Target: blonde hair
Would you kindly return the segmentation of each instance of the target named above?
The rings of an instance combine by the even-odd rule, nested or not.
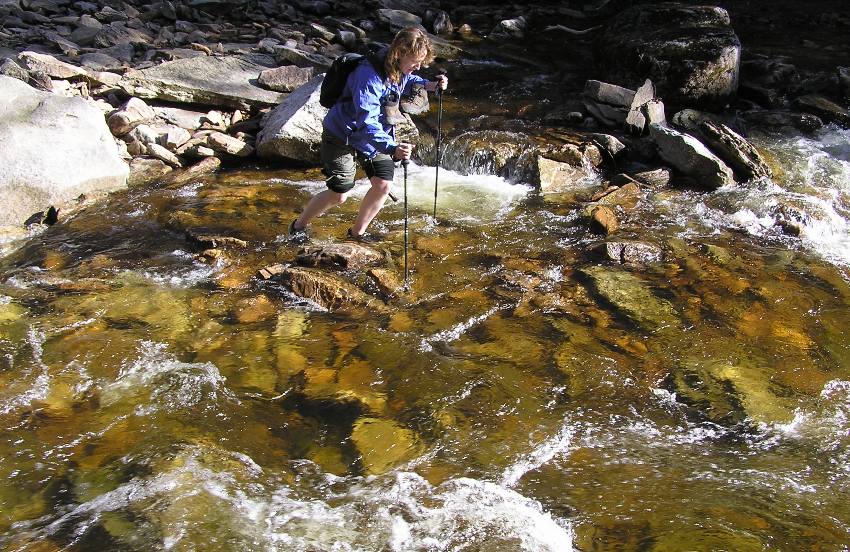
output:
[[[427,34],[420,27],[407,27],[398,32],[391,43],[385,62],[386,73],[389,79],[395,83],[401,83],[402,73],[400,66],[400,62],[401,58],[409,55],[413,55],[419,57],[424,55],[423,65],[426,66],[435,58],[431,41]]]

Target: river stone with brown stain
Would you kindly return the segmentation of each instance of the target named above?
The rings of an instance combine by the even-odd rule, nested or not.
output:
[[[619,224],[617,217],[613,209],[605,205],[593,204],[589,207],[589,211],[591,222],[591,228],[595,231],[606,235],[610,235],[618,230]]]
[[[299,252],[296,259],[296,263],[302,266],[347,269],[355,269],[379,263],[384,259],[383,254],[370,247],[358,243],[346,242],[344,243],[333,243],[325,245],[306,247]]]
[[[386,300],[397,297],[405,292],[404,285],[397,273],[391,270],[379,268],[373,268],[368,271],[367,275],[372,283],[377,287],[379,296]]]
[[[617,205],[622,207],[627,211],[635,208],[641,196],[640,188],[634,182],[630,182],[618,187],[610,188],[600,197],[596,199],[599,204],[613,206]]]
[[[360,307],[378,308],[382,306],[378,300],[368,295],[358,288],[334,274],[315,269],[292,267],[281,265],[273,265],[261,269],[257,275],[260,279],[278,281],[289,291],[297,296],[311,301],[329,310],[337,310]]]

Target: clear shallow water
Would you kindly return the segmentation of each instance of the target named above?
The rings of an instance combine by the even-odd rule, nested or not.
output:
[[[660,245],[666,259],[642,268],[602,264],[588,251],[600,239],[588,233],[576,212],[582,192],[544,195],[488,177],[458,175],[441,169],[438,220],[433,220],[433,168],[410,167],[412,291],[408,299],[367,312],[318,310],[253,279],[258,267],[293,259],[297,249],[280,238],[298,208],[320,187],[314,173],[233,171],[188,186],[131,190],[52,228],[1,262],[0,287],[0,543],[8,550],[448,550],[844,550],[850,537],[850,511],[844,499],[850,485],[850,354],[846,333],[850,292],[841,224],[846,224],[846,164],[840,132],[816,138],[760,136],[788,177],[708,194],[674,190],[652,190],[634,212],[623,213],[621,236]],[[777,231],[767,197],[833,211],[832,237],[819,240],[813,222],[798,239]],[[185,228],[228,234],[249,242],[211,264],[197,261]],[[402,203],[386,206],[376,226],[400,271]],[[315,242],[342,237],[358,205],[353,200],[315,223]],[[628,293],[612,294],[609,280]]]

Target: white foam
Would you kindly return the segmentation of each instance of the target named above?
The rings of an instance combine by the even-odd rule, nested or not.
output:
[[[684,192],[667,198],[661,205],[671,212],[677,224],[683,227],[687,236],[711,235],[727,229],[740,230],[767,240],[797,244],[831,262],[841,266],[850,266],[850,134],[850,130],[827,127],[813,139],[798,134],[781,136],[774,135],[751,138],[756,145],[771,152],[782,165],[783,172],[772,179],[762,179],[723,187],[711,193]],[[777,223],[790,215],[801,230],[799,237],[785,236]]]
[[[529,186],[511,183],[501,177],[493,175],[465,175],[440,167],[437,186],[438,203],[437,208],[438,216],[472,223],[489,222],[501,218],[522,198],[528,195],[533,189]],[[436,174],[436,168],[432,166],[422,166],[411,162],[408,167],[408,204],[411,215],[415,216],[421,212],[432,213],[434,206],[434,193]],[[393,191],[400,201],[395,204],[389,202],[385,208],[402,210],[404,200],[404,184],[403,169],[397,169]],[[368,181],[362,179],[352,191],[352,197],[362,198],[369,189]]]
[[[42,330],[35,327],[30,327],[27,332],[27,341],[32,351],[32,363],[26,366],[12,383],[4,391],[3,396],[0,400],[0,413],[5,414],[30,405],[33,401],[44,400],[49,393],[50,379],[49,367],[43,362],[43,346],[46,340],[46,333]]]
[[[419,349],[424,352],[433,351],[433,343],[438,342],[448,343],[457,340],[471,328],[490,317],[498,311],[501,307],[493,307],[486,312],[480,315],[474,316],[449,328],[449,329],[438,332],[430,337],[423,338]]]
[[[135,396],[141,393],[147,393],[150,397],[150,403],[141,407],[140,413],[146,413],[149,409],[162,407],[167,409],[184,408],[204,403],[209,407],[221,396],[229,400],[236,400],[225,384],[225,379],[213,363],[191,363],[181,362],[168,353],[166,344],[143,341],[140,345],[140,356],[122,367],[116,379],[104,385],[101,397],[101,405],[106,406],[114,404],[129,396]]]
[[[157,271],[147,270],[139,274],[145,278],[156,284],[173,288],[189,288],[207,280],[218,270],[225,266],[221,260],[211,264],[195,262],[188,264],[165,266]],[[183,262],[191,261],[194,257],[191,253],[181,250],[175,250],[169,255]]]
[[[525,474],[543,466],[557,456],[565,454],[572,448],[574,439],[573,429],[569,421],[565,421],[557,435],[539,444],[529,453],[525,455],[504,470],[501,480],[501,485],[510,488],[515,486]]]
[[[33,537],[72,533],[81,537],[108,512],[128,512],[140,523],[160,524],[160,543],[146,543],[168,549],[190,549],[208,540],[207,523],[215,523],[218,537],[250,549],[293,552],[320,550],[390,550],[399,552],[441,550],[483,549],[496,550],[503,544],[530,552],[567,552],[572,550],[573,532],[570,524],[547,513],[540,503],[495,483],[460,477],[435,486],[415,473],[403,472],[368,478],[349,478],[304,474],[304,481],[293,486],[276,486],[251,467],[252,461],[242,470],[233,458],[244,464],[246,459],[210,445],[186,447],[162,472],[145,479],[135,479],[52,517],[16,523],[16,532]],[[207,521],[204,525],[196,523],[200,515]],[[217,471],[216,466],[229,466],[227,471]]]

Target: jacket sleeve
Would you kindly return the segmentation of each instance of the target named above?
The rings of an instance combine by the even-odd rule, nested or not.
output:
[[[378,152],[390,155],[394,155],[396,143],[395,139],[384,127],[381,122],[381,108],[380,99],[384,88],[379,76],[372,71],[364,70],[358,70],[353,73],[349,83],[351,87],[354,110],[353,132],[349,138],[349,144],[359,151],[371,157]]]

